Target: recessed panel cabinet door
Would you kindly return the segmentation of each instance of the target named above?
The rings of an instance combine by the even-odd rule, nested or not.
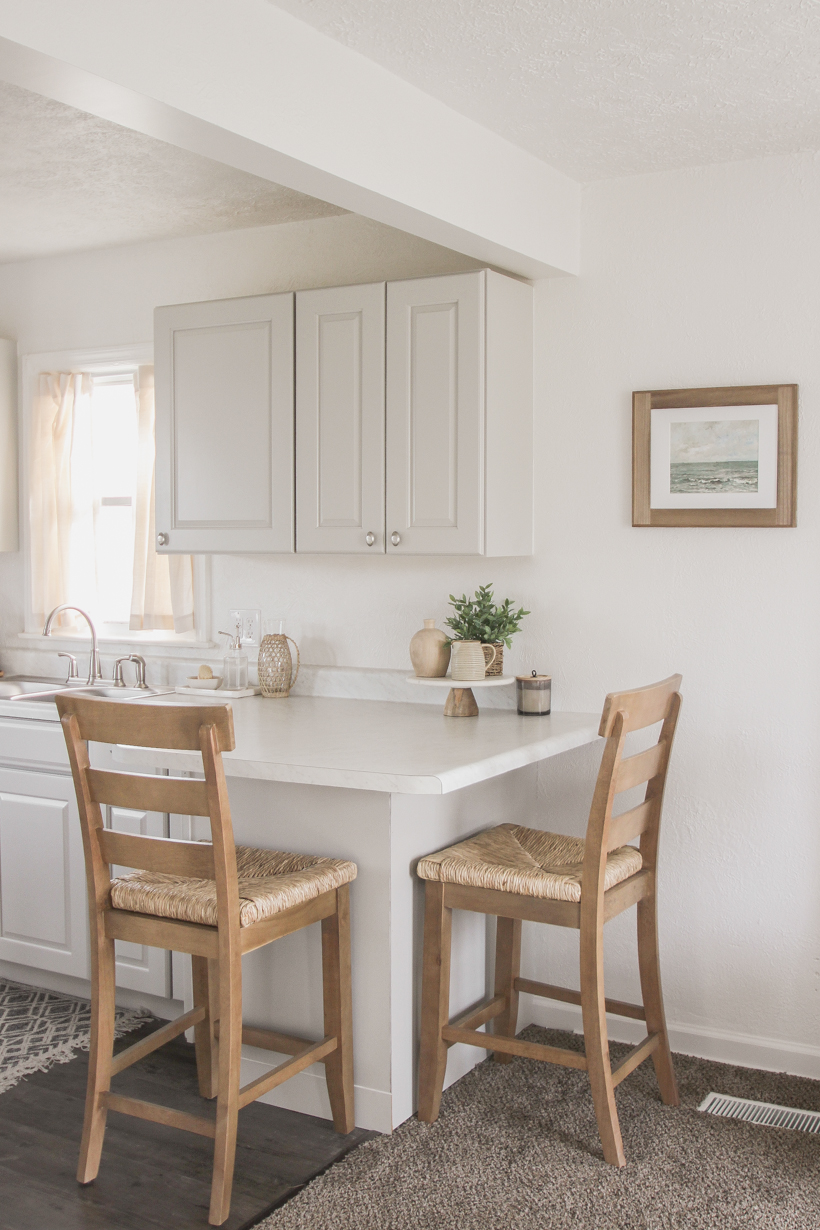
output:
[[[52,774],[2,769],[0,773],[0,959],[82,978],[89,978],[87,895],[80,825],[72,778]]]
[[[484,448],[484,271],[468,274],[388,283],[387,296],[387,509],[386,528],[388,552],[481,554],[483,550]]]
[[[170,993],[170,961],[168,951],[118,939],[115,943],[116,985],[166,998]],[[166,837],[167,820],[162,814],[115,807],[110,807],[107,826],[115,831],[144,836],[157,837]],[[112,877],[128,873],[129,868],[113,866]]]
[[[293,297],[291,293],[157,308],[155,312],[156,480],[156,548],[162,552],[291,552],[294,548],[294,470]]]
[[[384,549],[384,401],[385,283],[297,292],[296,298],[296,428],[297,552],[382,553]]]

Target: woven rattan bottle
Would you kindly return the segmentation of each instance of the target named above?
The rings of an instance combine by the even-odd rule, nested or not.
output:
[[[258,661],[259,682],[263,696],[271,698],[286,698],[298,678],[300,662],[298,644],[284,633],[284,621],[274,621],[267,626],[266,633],[261,642]],[[296,652],[296,664],[294,672],[293,658],[288,643],[293,645]]]

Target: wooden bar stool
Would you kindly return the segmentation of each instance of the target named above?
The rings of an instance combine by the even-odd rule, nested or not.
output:
[[[90,914],[92,983],[92,1030],[88,1088],[77,1181],[87,1185],[98,1173],[108,1109],[214,1138],[214,1159],[209,1222],[219,1226],[229,1215],[239,1109],[319,1060],[324,1063],[335,1130],[346,1135],[354,1128],[349,920],[349,885],[358,871],[351,862],[235,846],[222,755],[235,746],[231,706],[136,705],[66,693],[57,698],[77,795],[85,854]],[[271,1031],[242,1029],[242,955],[320,920],[322,924],[324,1037],[316,1042]],[[118,939],[192,954],[194,1009],[113,1057],[115,977],[114,941]],[[200,1117],[110,1092],[112,1077],[193,1025],[200,1094],[217,1100],[215,1117]],[[121,773],[90,768],[87,742],[201,751],[205,781]],[[212,844],[119,834],[105,828],[100,806],[104,805],[210,817]],[[253,1045],[293,1056],[243,1088],[239,1086],[242,1037]],[[112,880],[110,864],[139,869]]]
[[[651,1054],[664,1104],[679,1105],[662,999],[656,920],[656,873],[659,830],[665,782],[680,703],[680,674],[648,687],[606,696],[599,732],[606,740],[584,841],[506,823],[419,861],[417,873],[426,882],[418,1119],[431,1123],[437,1119],[445,1074],[447,1048],[457,1042],[492,1050],[496,1061],[507,1062],[516,1054],[588,1071],[605,1161],[619,1167],[626,1164],[614,1095],[615,1087]],[[494,915],[498,917],[494,997],[450,1023],[449,1019],[450,935],[453,908]],[[521,926],[523,919],[580,929],[580,992],[519,977]],[[582,1006],[585,1054],[519,1040],[515,1036],[520,991]],[[642,1006],[604,998],[603,929],[606,922],[636,903]],[[647,1037],[613,1070],[610,1063],[606,1013],[647,1021]],[[644,751],[623,759],[626,735],[662,721],[658,743]],[[614,795],[647,782],[644,802],[613,818]],[[478,1025],[494,1020],[493,1034],[479,1032]],[[625,844],[640,836],[640,848]]]

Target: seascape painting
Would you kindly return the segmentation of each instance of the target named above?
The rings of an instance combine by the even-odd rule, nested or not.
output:
[[[670,422],[670,494],[689,495],[700,494],[733,495],[758,493],[759,443],[759,419]]]

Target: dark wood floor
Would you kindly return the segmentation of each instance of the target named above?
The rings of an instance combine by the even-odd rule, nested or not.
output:
[[[95,1183],[79,1188],[75,1179],[87,1070],[87,1055],[81,1053],[71,1062],[28,1077],[0,1097],[0,1230],[202,1230],[207,1224],[213,1143],[205,1138],[110,1112],[100,1173]],[[359,1128],[345,1138],[335,1134],[331,1122],[255,1102],[241,1112],[231,1215],[224,1225],[227,1230],[244,1230],[299,1190],[306,1182],[374,1133]],[[201,1114],[203,1103],[198,1094],[193,1046],[177,1039],[115,1078],[114,1088],[119,1092]],[[119,1050],[147,1032],[144,1027],[116,1044]]]

